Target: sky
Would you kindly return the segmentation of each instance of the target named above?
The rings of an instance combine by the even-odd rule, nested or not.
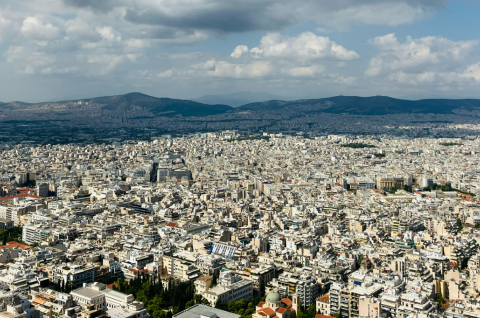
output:
[[[224,94],[242,91],[265,92],[288,98],[316,98],[343,95],[369,96],[380,95],[410,99],[433,98],[480,98],[480,0],[192,0],[0,0],[0,101],[5,102],[16,100],[34,102],[85,98],[139,92],[159,97],[190,99],[208,94]]]

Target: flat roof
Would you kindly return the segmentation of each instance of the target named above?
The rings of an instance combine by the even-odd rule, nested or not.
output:
[[[131,310],[127,308],[116,307],[108,310],[107,313],[111,318],[121,318],[128,317],[132,316],[136,314],[136,311]]]
[[[178,318],[199,318],[203,315],[211,317],[210,316],[215,313],[218,318],[239,318],[242,316],[235,314],[219,309],[215,308],[201,304],[197,304],[185,310],[174,315],[173,317]]]
[[[97,297],[103,295],[103,293],[94,289],[87,287],[83,287],[72,291],[71,294],[76,294],[80,296],[88,298],[92,298]]]

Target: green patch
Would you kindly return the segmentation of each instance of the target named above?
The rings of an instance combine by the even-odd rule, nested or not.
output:
[[[367,144],[361,143],[347,143],[349,144],[345,144],[341,145],[342,147],[351,148],[375,148],[375,146]]]

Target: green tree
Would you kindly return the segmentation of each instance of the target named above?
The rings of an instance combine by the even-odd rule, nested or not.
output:
[[[462,231],[463,230],[463,226],[462,222],[460,218],[458,218],[456,222],[457,227],[459,231]]]
[[[361,268],[360,267],[364,258],[363,256],[360,256],[357,261],[356,264],[357,264],[357,268]]]
[[[202,295],[198,294],[196,294],[193,299],[195,302],[195,304],[200,304],[202,300]]]
[[[216,272],[214,272],[212,278],[211,288],[212,287],[213,287],[217,285],[218,276],[217,276]]]

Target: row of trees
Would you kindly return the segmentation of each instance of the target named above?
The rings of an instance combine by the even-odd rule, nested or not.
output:
[[[224,310],[241,315],[242,318],[251,318],[252,314],[256,312],[256,305],[261,301],[265,301],[265,295],[262,297],[255,297],[249,300],[245,301],[246,300],[232,301],[228,302],[228,304],[215,304],[217,305],[214,307]],[[316,313],[316,304],[312,303],[306,310],[302,310],[303,305],[299,304],[296,315],[297,318],[315,318]]]
[[[424,187],[423,190],[426,191],[438,190],[445,191],[456,191],[467,195],[474,196],[476,195],[468,192],[461,191],[452,187],[450,183],[447,183],[443,185],[440,185],[435,183],[428,187]]]
[[[64,293],[69,293],[73,290],[77,288],[77,283],[74,281],[70,281],[70,280],[65,283],[62,281],[50,282],[50,288],[56,291]]]
[[[21,242],[20,241],[22,237],[22,227],[13,227],[12,229],[8,230],[0,230],[0,237],[2,240],[3,245],[4,245],[8,242],[13,241]]]
[[[412,186],[406,185],[404,185],[400,187],[396,186],[388,190],[388,192],[394,194],[392,193],[396,193],[399,190],[404,190],[408,192],[413,193],[413,189]]]
[[[347,144],[342,144],[341,147],[354,148],[376,148],[374,147],[376,146],[362,143],[349,143]]]
[[[113,289],[129,294],[133,294],[137,300],[143,302],[150,315],[154,318],[171,318],[173,314],[181,311],[191,306],[196,303],[200,303],[201,297],[194,295],[194,285],[190,282],[182,283],[172,279],[167,282],[167,286],[165,286],[161,279],[155,276],[151,276],[144,274],[139,274],[133,280],[125,281],[120,277],[114,285]]]
[[[261,297],[256,297],[246,301],[242,299],[243,300],[236,301],[232,300],[226,304],[215,304],[217,305],[214,307],[224,310],[240,315],[243,318],[251,318],[252,314],[256,311],[256,305],[261,301],[265,301],[265,296]]]

